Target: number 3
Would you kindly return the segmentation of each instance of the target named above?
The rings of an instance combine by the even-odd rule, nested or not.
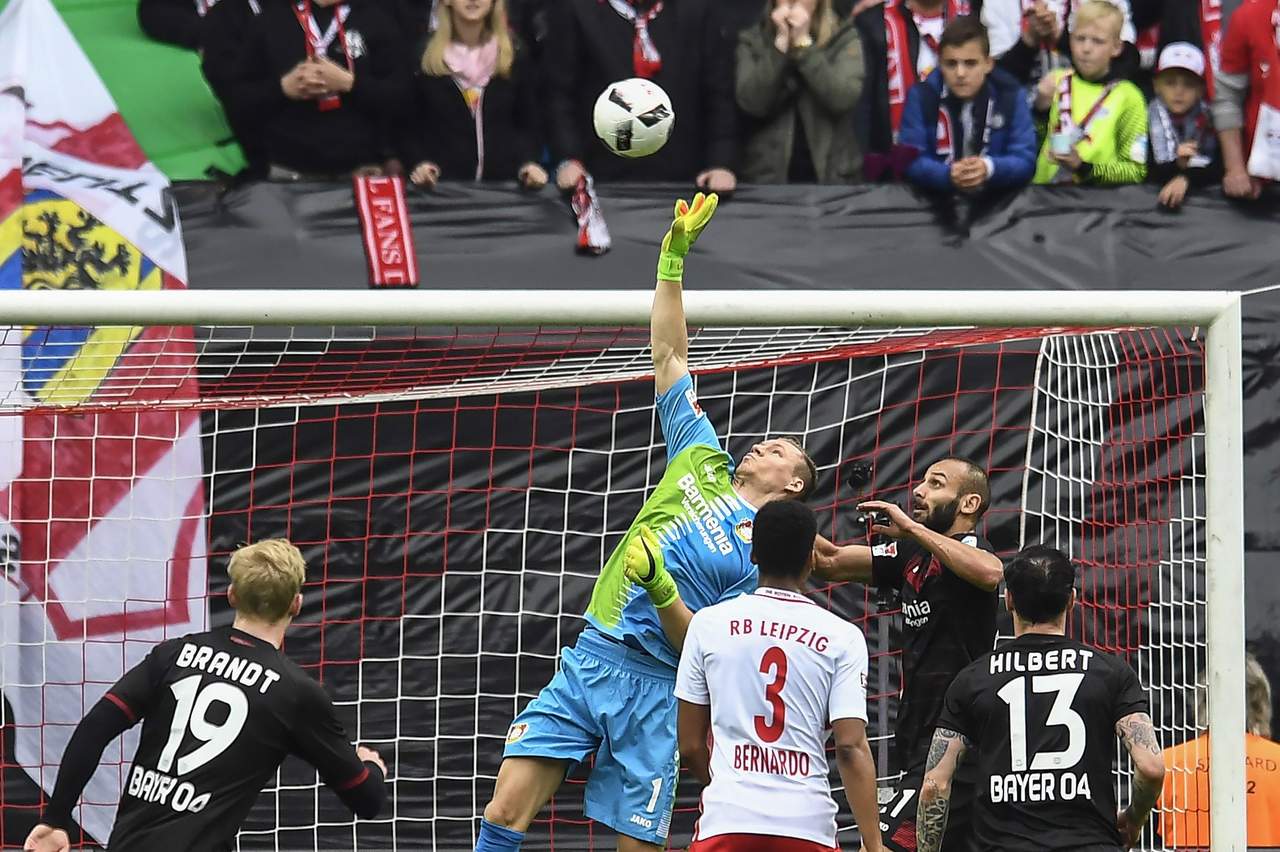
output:
[[[780,647],[775,646],[768,649],[763,656],[758,670],[763,674],[768,674],[771,668],[774,672],[774,680],[765,687],[765,699],[772,709],[772,720],[767,723],[764,714],[753,717],[757,734],[763,742],[770,743],[776,742],[781,736],[785,726],[786,706],[781,698],[780,693],[786,682],[788,663],[785,653]]]

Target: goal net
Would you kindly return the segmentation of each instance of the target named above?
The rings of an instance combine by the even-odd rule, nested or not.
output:
[[[305,765],[290,760],[258,801],[239,838],[240,849],[469,849],[493,785],[510,721],[553,675],[559,650],[575,640],[597,571],[660,476],[665,456],[654,407],[646,328],[536,328],[234,327],[81,329],[33,326],[0,330],[0,553],[5,565],[0,681],[4,699],[0,825],[6,842],[19,842],[36,817],[74,723],[157,639],[228,622],[225,557],[242,542],[287,535],[309,560],[304,607],[285,650],[328,688],[353,739],[381,750],[390,768],[390,801],[379,819],[356,823]],[[1037,541],[1061,547],[1079,562],[1081,605],[1071,620],[1071,633],[1127,659],[1147,685],[1161,742],[1181,743],[1206,729],[1194,708],[1206,651],[1204,349],[1196,330],[796,327],[764,329],[707,327],[692,332],[690,356],[701,404],[735,459],[763,435],[799,435],[820,467],[814,505],[824,534],[838,542],[857,540],[853,508],[861,497],[903,502],[929,462],[950,453],[972,457],[990,471],[994,499],[982,530],[1004,556]],[[897,653],[900,618],[895,602],[855,584],[816,588],[814,598],[858,624],[869,638],[873,749],[887,788],[893,780],[888,748],[901,679]],[[613,834],[582,815],[583,767],[578,767],[531,829],[525,849],[613,849]],[[104,841],[134,741],[128,736],[109,749],[77,816],[91,838]],[[697,813],[696,784],[681,782],[671,846],[683,849]],[[1116,784],[1127,790],[1127,763],[1119,763]],[[842,800],[841,827],[853,825]]]

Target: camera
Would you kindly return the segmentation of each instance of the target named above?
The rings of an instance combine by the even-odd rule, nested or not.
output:
[[[865,487],[872,481],[874,469],[872,463],[865,461],[851,461],[846,463],[845,481],[849,488],[856,493],[862,492]]]
[[[873,477],[874,469],[872,463],[867,461],[851,461],[846,463],[845,483],[856,493],[862,492],[871,481]],[[882,511],[874,510],[870,511],[860,511],[851,518],[855,528],[864,536],[870,536],[872,526],[889,524],[889,517]]]
[[[891,520],[885,512],[877,510],[858,512],[854,517],[853,522],[861,530],[864,535],[871,536],[871,531],[873,526],[888,526]]]

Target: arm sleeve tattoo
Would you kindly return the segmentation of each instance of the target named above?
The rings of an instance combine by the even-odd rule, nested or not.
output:
[[[1150,716],[1146,713],[1134,713],[1121,718],[1116,725],[1116,731],[1125,747],[1136,762],[1146,756],[1158,765],[1163,765],[1162,753]],[[1139,822],[1144,821],[1159,798],[1163,785],[1163,778],[1155,781],[1142,772],[1136,772],[1133,776],[1131,798],[1129,809],[1133,818]]]
[[[955,771],[971,745],[971,741],[961,733],[945,728],[939,728],[934,733],[927,759],[926,770],[917,810],[917,852],[938,852],[941,848],[949,811],[950,783]]]

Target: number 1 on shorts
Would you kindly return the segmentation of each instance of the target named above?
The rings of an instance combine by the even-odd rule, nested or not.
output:
[[[662,782],[662,777],[653,778],[651,782],[653,790],[651,797],[646,808],[646,812],[653,813],[656,807],[657,802],[661,792]]]

